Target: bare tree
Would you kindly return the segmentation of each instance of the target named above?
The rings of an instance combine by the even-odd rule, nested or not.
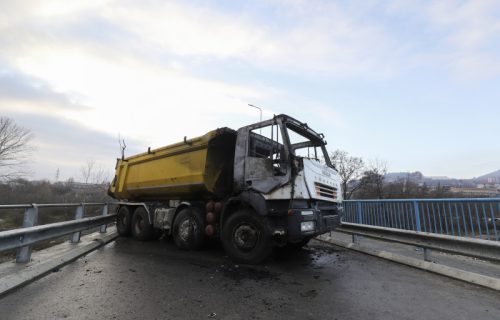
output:
[[[369,165],[367,170],[364,172],[360,183],[362,187],[359,192],[362,198],[375,198],[384,199],[384,182],[385,176],[387,172],[387,166],[386,162],[376,159],[371,161]]]
[[[85,164],[85,165],[81,167],[81,172],[83,183],[88,184],[90,181],[93,171],[95,165],[95,161],[93,160],[88,160]]]
[[[29,142],[33,139],[33,135],[30,130],[17,125],[11,118],[5,117],[0,117],[0,180],[6,180],[20,177],[26,174],[25,165],[28,160],[32,150]]]
[[[118,139],[120,150],[121,157],[122,161],[124,159],[125,151],[126,147],[125,140],[121,138],[120,134],[118,135]]]
[[[95,160],[88,160],[85,165],[81,167],[81,171],[82,181],[86,186],[82,186],[83,190],[83,199],[84,203],[87,199],[91,198],[95,199],[105,197],[106,191],[108,186],[109,178],[108,172],[101,167],[102,166],[97,166]]]
[[[93,160],[88,160],[85,165],[81,167],[81,173],[84,184],[105,184],[109,181],[109,176],[107,172],[100,166],[96,166],[96,162]]]
[[[354,191],[356,191],[361,185],[358,179],[362,176],[363,170],[365,166],[363,159],[359,157],[354,157],[349,155],[348,152],[341,150],[336,150],[330,153],[330,157],[331,161],[336,168],[340,176],[341,180],[343,196],[344,199],[349,199]]]

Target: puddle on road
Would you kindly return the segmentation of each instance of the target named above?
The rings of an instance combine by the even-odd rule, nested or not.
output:
[[[330,247],[316,246],[312,245],[304,248],[298,251],[288,252],[277,252],[267,265],[253,266],[235,264],[229,261],[216,267],[215,272],[220,274],[234,281],[239,282],[244,280],[263,281],[280,281],[280,276],[284,273],[293,273],[297,271],[304,271],[310,268],[316,270],[326,268],[343,263],[345,259],[339,250]],[[310,275],[316,280],[329,281],[319,277],[321,276],[315,272]]]
[[[330,266],[334,264],[343,263],[345,258],[342,256],[340,251],[333,248],[323,247],[319,247],[311,246],[303,249],[309,252],[311,259],[311,265],[315,268],[322,268],[326,266]]]
[[[292,272],[295,270],[304,269],[304,267],[311,267],[314,269],[319,269],[341,263],[345,262],[345,259],[341,251],[334,248],[314,245],[309,245],[298,251],[290,251],[284,250],[278,251],[273,260],[272,265],[286,270]]]

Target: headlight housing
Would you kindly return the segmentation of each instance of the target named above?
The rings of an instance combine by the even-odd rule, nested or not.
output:
[[[315,227],[315,222],[313,221],[303,221],[305,222],[301,222],[301,232],[305,232],[314,231]]]

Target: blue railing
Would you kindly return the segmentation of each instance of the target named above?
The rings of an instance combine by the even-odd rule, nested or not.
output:
[[[373,200],[352,200],[344,201],[344,215],[341,221],[346,222],[425,232],[500,241],[499,235],[500,223],[500,198],[463,199],[395,199]]]

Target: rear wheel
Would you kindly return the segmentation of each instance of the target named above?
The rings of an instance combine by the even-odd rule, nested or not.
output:
[[[256,264],[261,262],[269,256],[272,251],[272,240],[270,228],[266,220],[258,215],[253,211],[249,209],[243,209],[234,213],[225,221],[221,236],[222,244],[227,254],[234,260],[241,263],[250,264]]]
[[[155,232],[153,225],[149,223],[149,219],[147,211],[142,207],[138,207],[134,212],[132,219],[132,233],[134,237],[139,240],[144,241],[150,240],[154,238]]]
[[[131,234],[131,226],[132,214],[128,207],[124,206],[121,206],[117,212],[117,216],[116,225],[118,233],[121,236],[130,236]]]
[[[178,248],[186,250],[195,250],[200,249],[203,244],[205,236],[205,230],[203,214],[199,209],[193,207],[189,207],[181,210],[174,221],[172,234],[175,243]]]

